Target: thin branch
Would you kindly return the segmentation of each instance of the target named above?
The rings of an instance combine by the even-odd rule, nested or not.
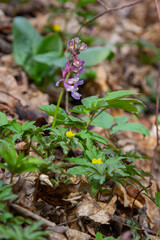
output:
[[[76,36],[78,35],[84,26],[90,23],[91,23],[100,17],[107,13],[118,10],[123,9],[129,7],[130,7],[144,1],[145,0],[137,0],[131,3],[127,4],[125,4],[125,5],[113,8],[108,8],[104,11],[96,16],[90,20],[87,21],[82,24],[75,35]]]
[[[156,86],[156,117],[155,121],[156,131],[156,138],[157,136],[156,145],[154,151],[153,157],[151,165],[151,169],[150,171],[152,175],[153,172],[153,168],[156,156],[157,149],[159,145],[159,138],[158,125],[158,121],[159,105],[159,93],[160,77],[160,64],[159,64],[158,79],[157,77]]]
[[[99,2],[107,11],[108,9],[105,5],[105,3],[101,0],[97,0],[97,2]]]
[[[155,121],[156,131],[156,135],[157,139],[156,144],[154,151],[153,157],[151,165],[151,170],[150,168],[151,175],[153,172],[153,168],[156,156],[156,154],[159,144],[159,136],[158,125],[158,121],[159,105],[159,93],[160,77],[160,64],[159,62],[159,66],[158,77],[156,83],[156,117]],[[157,0],[155,0],[155,3],[159,19],[160,22],[160,12],[159,5]],[[151,191],[151,195],[152,197],[152,193]],[[150,179],[151,181],[151,178]]]
[[[133,213],[133,210],[135,202],[138,197],[143,190],[144,192],[144,189],[141,189],[137,194],[134,199],[133,204],[132,202],[132,207],[130,216],[132,217]],[[151,181],[148,186],[145,188],[150,188],[152,185]]]
[[[157,9],[159,20],[160,22],[160,11],[159,7],[158,0],[155,0],[155,4]]]
[[[29,217],[33,219],[38,221],[42,221],[44,223],[42,224],[48,227],[51,227],[51,230],[55,232],[64,233],[68,228],[68,226],[57,226],[55,223],[48,220],[32,212],[27,209],[16,204],[11,204],[11,207],[17,212],[21,214],[26,217]]]
[[[44,155],[35,147],[34,146],[31,142],[29,143],[26,138],[25,141],[36,153],[44,159]]]

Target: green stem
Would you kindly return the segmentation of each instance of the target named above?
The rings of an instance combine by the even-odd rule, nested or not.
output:
[[[64,93],[64,89],[63,88],[60,94],[56,108],[56,111],[55,112],[53,121],[52,125],[53,129],[55,126],[57,117],[58,111],[61,101],[62,98]]]
[[[160,224],[156,235],[155,240],[157,240],[159,235],[160,229]]]
[[[101,110],[95,117],[95,118],[103,112],[106,108],[105,108]]]
[[[87,129],[92,121],[95,114],[95,113],[94,111],[93,115],[92,115],[87,123],[86,128]]]
[[[59,107],[64,93],[64,87],[61,92],[57,103],[56,110],[55,112],[53,121],[52,126],[54,129],[56,122],[57,116]],[[67,82],[70,75],[70,71],[69,71],[66,77],[65,82],[66,83]]]
[[[39,155],[44,159],[44,155],[37,149],[35,149],[37,148],[33,146],[31,142],[29,143],[25,138],[25,142],[29,145],[30,145],[31,148]]]
[[[103,109],[96,115],[95,116],[96,112],[93,113],[87,124],[86,129],[87,129],[92,121],[106,109],[105,107],[104,109]]]

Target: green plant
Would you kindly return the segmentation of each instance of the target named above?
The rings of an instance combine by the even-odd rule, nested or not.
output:
[[[24,68],[24,69],[28,74],[34,80],[36,85],[42,86],[44,83],[44,78],[47,79],[47,83],[54,80],[53,79],[57,73],[58,75],[61,67],[64,67],[66,61],[66,57],[64,56],[63,49],[63,44],[62,39],[57,33],[53,33],[43,38],[32,26],[28,21],[28,20],[22,17],[15,17],[13,24],[13,39],[14,37],[13,46],[13,52],[16,63]],[[92,47],[88,48],[86,52],[81,54],[80,57],[86,61],[86,67],[92,66],[97,64],[101,62],[106,59],[111,60],[114,56],[113,52],[109,48],[105,47]],[[95,58],[94,56],[98,56]]]
[[[109,114],[105,110],[111,107],[117,107],[133,113],[137,116],[137,109],[133,103],[143,104],[138,100],[123,97],[134,93],[130,91],[119,91],[117,92],[108,93],[104,98],[98,98],[98,96],[89,97],[82,100],[82,104],[73,108],[70,112],[85,114],[89,116],[81,119],[67,115],[64,110],[59,107],[56,121],[56,125],[62,125],[69,126],[69,130],[76,126],[80,130],[73,136],[69,138],[64,134],[68,131],[67,127],[58,126],[56,128],[46,128],[50,130],[50,137],[48,137],[48,143],[50,138],[54,139],[49,143],[48,149],[55,146],[61,146],[61,147],[66,157],[71,148],[73,150],[78,146],[81,148],[83,153],[81,157],[73,157],[71,158],[65,157],[65,160],[69,161],[70,167],[67,172],[72,175],[78,174],[79,175],[87,175],[90,182],[94,190],[94,184],[96,187],[101,185],[105,182],[111,179],[117,184],[122,184],[126,181],[126,177],[132,181],[137,183],[146,190],[139,181],[134,178],[135,175],[143,176],[148,174],[141,170],[137,170],[135,165],[131,164],[126,164],[128,162],[132,163],[134,159],[140,158],[142,157],[133,152],[124,154],[120,147],[118,150],[113,146],[111,145],[110,140],[98,134],[92,132],[87,129],[89,125],[97,125],[106,129],[113,136],[117,131],[124,130],[130,130],[131,125],[133,130],[133,131],[140,132],[145,135],[149,135],[149,132],[143,125],[135,123],[128,123],[126,118],[114,118]],[[56,111],[56,106],[52,105],[48,106],[39,107],[44,111],[51,116],[54,116]],[[96,164],[92,159],[102,159]],[[45,142],[46,137],[41,136],[41,140]],[[72,162],[78,166],[72,168]],[[121,160],[127,161],[125,163]],[[116,121],[116,127],[114,119]]]
[[[20,152],[18,156],[17,155],[14,144],[12,142],[8,142],[4,140],[0,140],[0,155],[5,163],[0,163],[0,167],[4,169],[8,169],[12,174],[11,180],[12,182],[12,178],[15,173],[20,174],[23,172],[28,172],[39,171],[41,166],[47,165],[47,164],[44,160],[37,158],[39,157],[34,157],[24,156],[24,153]]]
[[[132,114],[138,118],[138,105],[144,106],[143,102],[134,98],[128,96],[136,96],[135,92],[127,90],[121,91],[109,92],[102,99],[98,96],[93,96],[82,99],[82,104],[75,106],[69,110],[69,114],[64,110],[60,106],[65,91],[70,92],[72,97],[80,101],[81,95],[78,91],[78,87],[83,84],[83,80],[79,80],[81,72],[83,75],[85,70],[84,65],[85,61],[80,57],[84,57],[88,65],[95,63],[89,57],[94,58],[94,54],[97,54],[100,61],[106,57],[107,49],[91,48],[88,51],[86,44],[82,43],[79,38],[74,38],[68,42],[67,46],[68,54],[68,59],[62,72],[62,77],[56,84],[57,87],[61,87],[61,90],[57,105],[52,104],[40,106],[40,109],[54,118],[52,124],[48,124],[41,127],[36,127],[33,122],[26,122],[20,125],[15,119],[9,122],[4,113],[0,113],[0,154],[1,158],[0,167],[6,169],[12,173],[12,178],[15,173],[20,174],[25,171],[39,171],[42,173],[51,173],[53,183],[69,182],[72,175],[85,175],[89,182],[94,196],[104,191],[103,186],[111,180],[113,183],[113,189],[115,185],[121,186],[127,183],[136,186],[138,185],[148,194],[145,186],[135,177],[138,176],[143,179],[150,174],[136,167],[135,163],[135,159],[139,159],[144,160],[144,157],[133,151],[124,153],[116,141],[115,134],[119,131],[127,131],[131,130],[145,135],[149,135],[148,129],[144,126],[138,123],[128,122],[128,118],[124,116],[113,117],[108,111],[108,109],[116,108],[121,109]],[[28,239],[26,235],[30,232],[33,233],[33,239],[42,239],[44,238],[35,238],[41,236],[41,232],[36,234],[35,231],[38,227],[38,222],[31,226],[27,226],[24,230],[20,225],[13,227],[7,225],[0,227],[3,238],[10,239],[15,233],[23,239]],[[34,41],[25,53],[22,53],[22,62],[26,64],[29,58],[28,50],[33,53],[36,48],[43,51],[43,42],[48,41],[48,38],[41,41],[37,48]],[[107,137],[102,136],[90,130],[90,126],[98,126],[104,128]],[[18,140],[26,142],[27,148],[27,152],[22,150],[16,151],[15,144]],[[36,156],[30,156],[30,147],[43,159],[40,159]],[[56,151],[62,151],[58,161]],[[101,233],[97,233],[96,239],[102,239]],[[76,157],[76,149],[78,146],[80,154]],[[21,60],[21,55],[17,55],[17,59]],[[159,204],[159,195],[157,195],[157,204]],[[35,30],[31,29],[31,37]],[[111,198],[113,193],[108,190]],[[51,52],[40,55],[51,54]],[[111,237],[105,239],[115,239]],[[40,39],[39,34],[36,38]],[[10,217],[6,215],[6,219]]]
[[[103,235],[99,232],[97,232],[96,235],[96,240],[119,240],[120,238],[120,237],[116,239],[117,238],[111,237],[109,237],[103,238]]]
[[[144,180],[144,176],[149,174],[140,169],[136,169],[133,161],[138,158],[143,158],[134,152],[124,153],[114,139],[114,135],[119,131],[127,131],[131,129],[136,132],[140,132],[144,135],[149,135],[148,129],[141,124],[128,122],[126,117],[113,117],[106,111],[110,108],[118,108],[131,113],[138,117],[138,110],[137,105],[144,105],[141,101],[134,98],[128,98],[129,95],[135,96],[137,94],[129,90],[112,92],[101,98],[94,96],[89,97],[82,100],[82,105],[76,106],[69,112],[79,115],[77,117],[69,115],[59,106],[65,90],[70,91],[72,96],[76,99],[80,99],[81,95],[78,92],[78,86],[83,84],[83,80],[79,80],[80,73],[84,73],[84,60],[79,58],[78,55],[86,57],[86,61],[91,62],[88,57],[88,53],[95,54],[95,52],[85,50],[87,47],[85,43],[80,44],[79,38],[75,38],[68,42],[67,47],[70,54],[69,58],[62,73],[63,78],[58,81],[56,85],[62,87],[57,106],[53,104],[41,106],[40,109],[53,117],[53,121],[52,126],[47,125],[40,128],[35,127],[33,122],[29,123],[25,123],[21,125],[14,120],[9,122],[4,114],[0,114],[1,122],[0,124],[1,134],[4,140],[0,140],[1,144],[0,153],[5,163],[1,163],[1,167],[6,168],[11,172],[20,174],[25,171],[33,171],[37,170],[43,172],[52,172],[57,173],[57,178],[61,179],[63,176],[66,180],[70,175],[86,175],[91,185],[93,192],[97,194],[97,189],[101,190],[102,184],[111,180],[117,185],[127,183],[131,184],[136,183],[147,192],[147,189],[134,176],[139,176]],[[25,156],[23,152],[19,152],[18,157],[13,143],[18,139],[25,141],[28,147],[28,153],[31,146],[44,160],[35,157]],[[87,129],[91,125],[99,126],[105,129],[108,137],[103,137],[99,134],[93,132]],[[68,157],[71,150],[74,151],[78,145],[82,152],[81,157]],[[54,163],[57,147],[61,149],[63,156],[58,163]],[[74,126],[79,130],[73,133]],[[102,56],[105,56],[102,50]],[[87,52],[86,56],[83,52]],[[36,143],[33,146],[32,142]]]
[[[44,240],[47,238],[44,236],[48,235],[49,232],[41,230],[42,222],[34,222],[28,219],[26,219],[20,216],[15,216],[10,212],[9,211],[5,202],[6,201],[13,199],[17,197],[17,195],[13,194],[12,195],[12,190],[11,185],[4,185],[3,187],[3,183],[4,182],[0,181],[0,233],[1,239],[14,240],[27,240],[31,239],[36,240]]]

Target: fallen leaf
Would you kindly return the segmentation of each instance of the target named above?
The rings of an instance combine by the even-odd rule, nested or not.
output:
[[[90,235],[87,234],[74,229],[68,229],[66,232],[66,234],[68,238],[68,240],[89,240],[90,239]]]
[[[68,184],[60,183],[58,186],[54,187],[52,187],[48,185],[40,184],[38,185],[38,189],[36,195],[36,200],[38,200],[40,198],[44,201],[51,205],[56,206],[68,205],[70,202],[64,200],[66,199],[69,194],[77,191],[79,187],[79,183],[77,184]]]
[[[96,201],[91,199],[87,200],[84,200],[78,207],[76,211],[77,216],[80,217],[88,217],[96,222],[98,222],[102,224],[108,224],[108,222],[110,219],[110,218],[114,213],[116,209],[115,205],[116,199],[117,201],[117,196],[114,196],[111,201],[107,204],[107,203],[100,202],[96,202]]]

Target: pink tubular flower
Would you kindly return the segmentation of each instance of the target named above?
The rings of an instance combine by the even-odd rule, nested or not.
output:
[[[70,53],[70,56],[68,61],[67,61],[65,65],[65,69],[62,72],[62,74],[63,78],[59,80],[56,84],[56,86],[60,86],[62,83],[66,90],[66,91],[70,91],[73,98],[74,98],[77,100],[79,100],[81,96],[82,95],[77,92],[78,90],[78,86],[83,84],[84,82],[83,80],[79,81],[79,76],[80,74],[85,72],[85,70],[84,66],[85,62],[83,59],[79,59],[78,56],[79,55],[81,51],[85,51],[87,49],[87,45],[83,43],[81,44],[80,45],[81,40],[77,37],[73,39],[67,42],[67,48]],[[66,79],[68,73],[74,75],[72,78]]]

